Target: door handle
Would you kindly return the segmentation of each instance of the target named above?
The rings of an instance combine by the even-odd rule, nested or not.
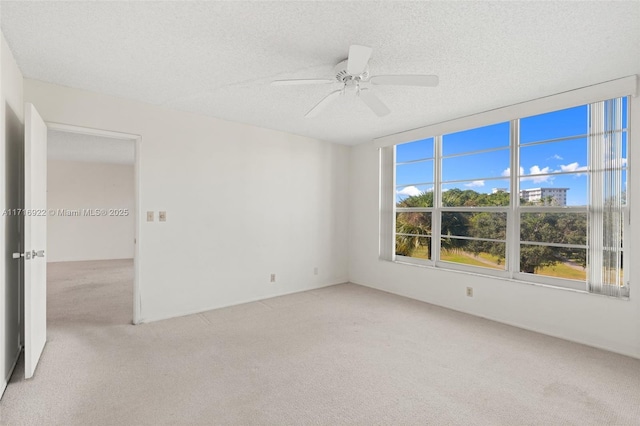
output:
[[[44,258],[45,256],[45,250],[41,250],[37,251],[33,250],[30,252],[28,251],[24,253],[15,252],[11,254],[13,259],[18,259],[22,257],[23,257],[27,260],[29,260],[33,258],[40,257]]]
[[[22,257],[23,257],[27,260],[31,259],[32,253],[33,252],[28,252],[23,253],[17,252],[12,253],[12,258],[14,259],[18,259]],[[36,252],[34,250],[34,257]]]

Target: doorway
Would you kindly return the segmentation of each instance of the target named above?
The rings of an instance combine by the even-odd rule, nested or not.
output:
[[[89,319],[93,314],[99,321],[118,321],[122,319],[123,309],[130,309],[127,321],[137,325],[140,321],[139,262],[139,157],[141,136],[56,123],[46,123],[48,131],[48,202],[47,247],[49,267],[50,293],[56,297],[53,307],[79,308],[83,303],[100,298],[105,308],[83,313],[82,309],[66,309],[69,313],[74,312],[77,318]],[[132,305],[122,303],[123,297],[132,299]]]

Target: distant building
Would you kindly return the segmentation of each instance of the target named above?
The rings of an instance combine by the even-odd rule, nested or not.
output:
[[[552,205],[566,206],[566,202],[567,192],[570,188],[533,188],[531,189],[524,189],[520,190],[520,198],[528,202],[534,202],[544,200],[553,200]]]

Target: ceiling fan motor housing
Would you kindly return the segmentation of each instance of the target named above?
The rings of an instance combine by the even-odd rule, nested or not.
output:
[[[347,84],[352,81],[365,81],[370,77],[368,64],[362,73],[358,75],[352,75],[348,73],[347,68],[347,64],[348,60],[346,59],[335,66],[334,70],[337,81],[341,83]]]

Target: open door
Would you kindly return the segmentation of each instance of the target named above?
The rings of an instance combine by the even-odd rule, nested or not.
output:
[[[46,268],[45,251],[46,247],[47,203],[46,187],[47,183],[47,127],[35,108],[31,103],[25,103],[25,123],[24,206],[25,210],[24,219],[24,241],[25,253],[21,253],[24,258],[24,316],[25,378],[32,378],[46,342],[47,313],[46,308]]]

